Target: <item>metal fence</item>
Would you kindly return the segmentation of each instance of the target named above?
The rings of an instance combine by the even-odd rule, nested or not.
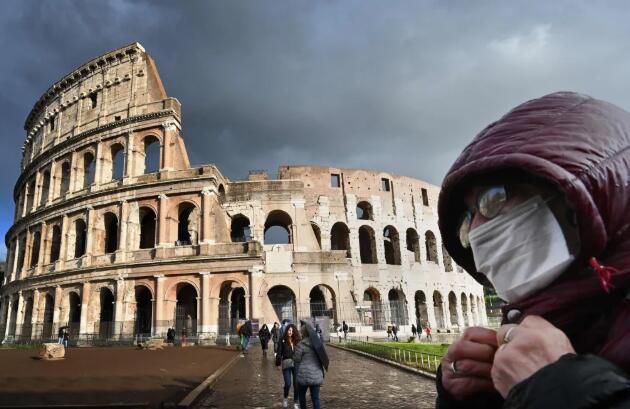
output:
[[[338,343],[343,344],[344,347],[360,351],[369,355],[389,360],[403,365],[433,373],[436,373],[441,360],[442,356],[399,347],[389,346],[376,342],[371,342],[353,337],[346,340],[339,339]]]

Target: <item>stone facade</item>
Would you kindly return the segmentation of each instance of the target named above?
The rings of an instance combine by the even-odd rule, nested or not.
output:
[[[191,168],[181,133],[181,107],[177,100],[167,96],[153,60],[137,42],[89,61],[53,85],[38,101],[26,120],[21,174],[15,186],[15,222],[6,235],[7,270],[0,294],[0,336],[7,340],[55,337],[58,327],[69,326],[72,337],[118,339],[146,335],[163,335],[170,326],[190,337],[213,338],[222,333],[233,332],[237,319],[254,318],[267,322],[322,316],[337,324],[344,320],[359,331],[381,330],[391,322],[403,326],[419,321],[443,330],[487,323],[482,288],[454,264],[443,248],[437,225],[436,201],[440,188],[418,180],[382,172],[309,166],[281,166],[276,180],[269,180],[267,173],[251,172],[248,181],[229,181],[213,164]]]

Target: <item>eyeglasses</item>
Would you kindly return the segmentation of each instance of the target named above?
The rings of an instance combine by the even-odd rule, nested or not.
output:
[[[465,211],[458,225],[457,231],[461,245],[466,249],[470,246],[469,238],[470,228],[474,214],[477,212],[487,219],[492,219],[499,215],[507,200],[507,192],[504,185],[499,185],[495,186],[492,186],[482,191],[477,197],[474,209],[469,209]]]

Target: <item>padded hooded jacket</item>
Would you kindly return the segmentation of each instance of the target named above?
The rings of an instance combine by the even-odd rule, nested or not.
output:
[[[489,284],[483,274],[477,272],[471,250],[462,247],[457,234],[457,227],[465,208],[463,197],[469,187],[489,178],[507,178],[512,182],[539,180],[551,185],[560,192],[575,216],[579,232],[580,246],[576,259],[562,275],[547,287],[521,301],[503,307],[503,323],[519,322],[528,315],[540,315],[564,332],[570,339],[578,355],[570,354],[547,366],[513,388],[505,402],[497,395],[472,397],[467,403],[451,400],[438,382],[438,408],[476,407],[535,408],[607,408],[630,407],[630,383],[626,374],[630,369],[630,113],[609,103],[576,93],[558,92],[520,105],[480,132],[464,150],[448,172],[444,180],[438,203],[439,225],[445,247],[454,260],[482,284]],[[591,268],[589,262],[593,257],[599,265],[615,268],[610,277],[605,277],[604,270]],[[518,314],[507,314],[516,309]]]

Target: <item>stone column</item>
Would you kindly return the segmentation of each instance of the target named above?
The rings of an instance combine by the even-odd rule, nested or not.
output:
[[[200,243],[210,243],[215,241],[211,239],[211,232],[210,234],[211,224],[210,216],[211,208],[211,187],[205,187],[201,192],[202,197],[201,218],[201,232]]]
[[[6,325],[4,337],[5,341],[8,337],[11,326],[11,320],[13,304],[13,299],[14,295],[9,295],[11,296],[7,297],[8,301],[7,306]]]
[[[173,122],[167,122],[162,124],[164,130],[163,135],[163,145],[162,149],[163,153],[162,170],[172,170],[172,155],[170,147],[170,142],[172,138],[176,137],[175,133],[177,130],[176,124]]]
[[[210,333],[210,282],[211,276],[209,272],[200,272],[201,278],[201,308],[202,312],[201,317],[201,332],[205,334]]]
[[[467,295],[467,301],[466,303],[467,309],[466,313],[467,317],[467,322],[468,326],[472,326],[474,325],[474,321],[472,313],[471,305],[469,297]]]
[[[42,332],[40,328],[38,328],[39,322],[38,323],[39,311],[39,299],[40,297],[38,289],[33,289],[33,304],[31,324],[32,326],[31,338],[36,339],[41,336]]]
[[[25,251],[25,255],[23,265],[22,272],[24,272],[28,271],[30,267],[32,246],[31,239],[32,241],[32,235],[30,229],[27,228],[26,230]],[[24,277],[26,275],[24,274],[20,274],[20,277]],[[41,240],[40,243],[41,245]]]
[[[65,267],[65,260],[69,259],[68,254],[68,233],[69,225],[68,227],[69,222],[67,214],[64,214],[62,218],[60,251],[59,255],[58,264],[57,263],[58,268],[55,270],[63,270]]]
[[[87,227],[86,235],[87,233],[86,244],[86,256],[91,256],[93,252],[93,241],[94,231],[93,231],[95,220],[95,212],[93,206],[87,206]]]
[[[168,202],[168,198],[165,194],[161,194],[158,196],[159,200],[159,210],[158,221],[159,219],[158,228],[158,247],[163,247],[167,246],[168,242],[166,227],[167,223]]]
[[[55,294],[53,314],[53,335],[58,331],[60,322],[60,314],[62,306],[62,290],[61,286],[56,286],[55,290]]]
[[[19,235],[17,235],[15,242],[14,249],[13,262],[11,268],[10,281],[12,281],[16,280],[18,272],[17,269],[19,257],[19,254],[21,250],[20,245],[21,241]]]
[[[48,248],[48,231],[46,222],[42,222],[41,226],[40,237],[40,245],[38,257],[38,263],[36,267],[36,274],[40,274],[42,272],[45,262],[45,258],[46,252]]]
[[[452,325],[450,317],[450,310],[448,307],[448,295],[445,302],[445,300],[442,301],[441,307],[444,319],[446,329],[451,329]]]
[[[461,331],[465,326],[466,326],[461,305],[461,299],[458,299],[456,303],[457,323],[458,326]],[[456,294],[456,298],[457,300],[457,296]]]
[[[102,147],[103,143],[99,142],[96,147],[95,168],[94,180],[94,184],[98,186],[102,183],[102,179],[103,157],[103,149]]]
[[[114,314],[115,327],[113,332],[114,336],[118,336],[122,334],[123,325],[125,317],[124,301],[125,291],[125,282],[123,278],[118,278],[116,285],[116,296]]]
[[[88,328],[88,321],[89,303],[91,287],[90,282],[84,282],[82,287],[81,298],[81,309],[79,337],[84,339],[87,334],[92,333]]]
[[[120,215],[119,248],[116,257],[117,262],[120,254],[120,260],[122,261],[126,260],[127,251],[128,245],[127,247],[128,213],[128,208],[129,204],[126,200],[122,200],[120,207]]]
[[[55,197],[55,190],[56,186],[55,181],[55,174],[57,165],[57,161],[52,161],[51,165],[50,174],[49,186],[47,202],[46,204],[47,206],[52,202]]]
[[[159,336],[165,334],[167,326],[164,320],[164,296],[165,298],[164,289],[164,284],[166,277],[162,274],[154,276],[156,278],[155,305],[155,314],[154,312],[155,320],[155,335]]]
[[[18,302],[16,318],[16,326],[15,337],[18,338],[21,336],[24,316],[24,300],[21,289],[17,294],[18,298]]]
[[[42,177],[43,177],[39,171],[37,171],[35,177],[35,190],[33,193],[33,205],[31,209],[31,211],[35,211],[39,205],[40,201],[40,197],[42,193],[41,185],[41,181]]]
[[[135,176],[134,173],[135,158],[134,143],[134,139],[133,134],[128,134],[126,140],[127,138],[126,155],[125,162],[124,177],[127,178]]]
[[[69,185],[69,192],[73,192],[77,190],[76,182],[78,170],[78,164],[77,166],[78,157],[78,153],[75,151],[73,151],[71,157],[71,169]]]

